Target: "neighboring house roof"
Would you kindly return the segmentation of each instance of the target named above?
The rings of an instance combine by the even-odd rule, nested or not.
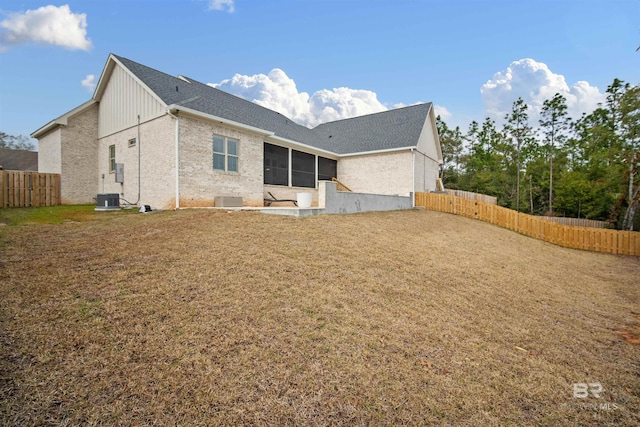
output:
[[[282,114],[200,82],[185,76],[175,77],[119,56],[113,55],[121,64],[127,68],[168,106],[175,105],[272,132],[275,136],[304,144],[337,154],[345,154],[415,147],[432,106],[431,102],[353,118],[326,123],[311,129],[296,123]]]
[[[0,168],[5,170],[28,171],[38,171],[38,152],[32,151],[10,149],[0,148]]]

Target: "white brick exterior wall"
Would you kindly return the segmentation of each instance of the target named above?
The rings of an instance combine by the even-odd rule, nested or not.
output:
[[[405,151],[373,154],[345,157],[339,160],[337,166],[337,178],[354,192],[378,194],[408,196],[412,191],[412,155],[410,150]]]
[[[98,143],[97,145],[98,107],[95,103],[87,109],[68,119],[67,126],[61,128],[62,147],[61,160],[61,200],[63,204],[92,203],[97,189],[95,173],[97,164]]]
[[[179,120],[179,159],[180,207],[214,206],[215,196],[243,196],[243,204],[249,206],[263,206],[263,140],[261,136],[244,132],[217,124],[180,115]],[[165,209],[175,208],[175,132],[176,120],[168,115],[140,124],[140,136],[141,174],[141,195],[140,204]],[[98,170],[99,193],[119,193],[124,200],[133,203],[138,199],[138,145],[129,148],[128,141],[133,138],[137,138],[138,130],[136,126],[99,139]],[[215,134],[239,139],[239,173],[213,171],[213,147],[212,138]],[[124,184],[116,183],[114,173],[109,171],[109,145],[116,145],[116,163],[124,163]]]
[[[43,173],[54,173],[61,174],[61,203],[66,204],[85,204],[92,203],[97,191],[96,171],[98,150],[97,145],[97,105],[93,105],[77,114],[68,118],[66,126],[59,126],[39,139],[38,170]]]
[[[39,138],[38,143],[38,172],[45,173],[50,173],[61,174],[62,159],[61,161],[62,151],[61,143],[62,137],[61,135],[62,129],[59,127],[54,130]]]
[[[40,139],[39,169],[43,172],[62,173],[62,198],[64,203],[92,203],[96,193],[118,193],[125,200],[131,203],[147,204],[157,208],[170,209],[175,207],[175,134],[176,120],[167,114],[140,124],[126,129],[97,140],[98,104],[67,120],[68,126],[58,128]],[[270,190],[279,199],[297,199],[297,192],[312,192],[314,206],[318,200],[317,189],[267,185],[263,185],[263,169],[264,137],[220,124],[181,115],[179,119],[180,163],[179,169],[180,195],[180,207],[213,206],[216,196],[241,196],[245,206],[262,206],[265,193]],[[426,191],[435,189],[435,180],[438,175],[438,164],[426,155],[405,151],[349,156],[338,160],[338,179],[355,192],[407,196],[413,191]],[[239,173],[214,171],[212,138],[214,134],[239,139]],[[114,173],[109,171],[109,145],[116,146],[116,163],[124,163],[124,184],[116,183]],[[138,184],[138,148],[141,161],[140,190]],[[136,138],[136,146],[128,146],[131,138]],[[430,141],[422,140],[420,145],[427,146]],[[138,191],[142,196],[138,202]]]
[[[263,163],[264,149],[262,136],[250,133],[213,123],[182,116],[180,122],[180,206],[214,206],[214,197],[219,196],[242,196],[244,206],[263,206]],[[237,139],[239,143],[238,173],[213,170],[213,143],[212,139],[214,134]]]
[[[141,168],[140,183],[141,203],[164,209],[175,208],[175,122],[168,114],[144,123],[140,123],[140,135],[138,141],[138,127],[134,126],[100,139],[98,155],[98,172],[96,179],[99,193],[119,193],[122,198],[131,203],[135,203],[138,198],[138,153],[140,149],[140,164]],[[124,163],[124,183],[115,183],[115,173],[109,171],[109,145],[115,145],[116,153],[116,163]],[[129,146],[129,140],[136,137],[136,146]]]

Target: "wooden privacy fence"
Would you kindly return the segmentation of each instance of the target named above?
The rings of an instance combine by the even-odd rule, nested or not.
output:
[[[610,228],[610,223],[605,221],[591,220],[583,218],[554,217],[550,216],[538,216],[538,218],[548,221],[555,222],[565,225],[574,226],[584,227],[599,228]]]
[[[487,195],[478,193],[459,190],[446,189],[445,192],[449,195],[471,200],[477,200],[486,203],[490,204],[497,205],[497,197]]]
[[[2,170],[0,173],[0,208],[52,206],[59,205],[61,201],[60,194],[60,174],[55,174],[19,171],[6,171]]]
[[[513,210],[475,200],[470,200],[445,194],[429,193],[415,193],[415,204],[431,210],[455,214],[477,219],[509,229],[531,237],[565,247],[616,254],[640,256],[640,232],[626,231],[584,227],[570,226],[548,221],[531,215],[517,212]]]

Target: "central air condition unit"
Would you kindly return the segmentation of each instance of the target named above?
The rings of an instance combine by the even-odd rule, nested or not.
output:
[[[119,203],[119,194],[115,193],[108,193],[106,194],[97,194],[96,201],[96,206],[95,210],[101,210],[99,211],[108,210],[120,210]]]

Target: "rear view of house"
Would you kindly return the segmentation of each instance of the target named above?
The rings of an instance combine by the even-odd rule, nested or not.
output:
[[[416,192],[434,190],[442,158],[432,103],[427,103],[323,124],[311,129],[297,124],[281,114],[184,76],[174,77],[132,61],[112,54],[107,61],[92,99],[41,127],[31,135],[39,140],[38,168],[40,172],[61,173],[63,203],[91,203],[97,193],[118,193],[124,202],[170,208],[197,206],[213,206],[217,197],[227,196],[240,197],[245,206],[262,206],[265,194],[269,192],[282,199],[294,198],[301,189],[317,196],[318,181],[337,178],[355,192],[406,196]]]

